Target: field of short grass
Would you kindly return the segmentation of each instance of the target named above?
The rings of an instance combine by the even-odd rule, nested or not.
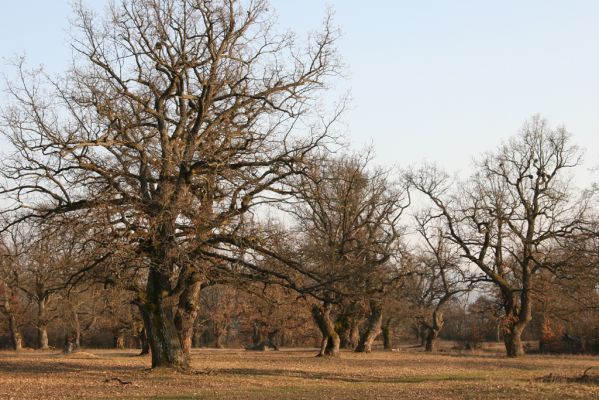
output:
[[[137,351],[88,350],[68,356],[55,352],[24,351],[20,353],[0,352],[0,399],[59,399],[78,398],[101,399],[206,399],[210,398],[229,399],[507,399],[599,399],[599,384],[568,382],[558,379],[538,379],[544,377],[574,377],[582,375],[586,368],[593,367],[587,375],[599,374],[599,358],[584,356],[547,356],[533,355],[520,359],[508,359],[502,356],[499,349],[490,349],[473,354],[447,351],[432,355],[424,353],[418,349],[403,349],[397,352],[375,352],[371,354],[356,354],[344,351],[339,359],[314,358],[315,350],[287,350],[259,353],[240,350],[212,350],[202,349],[193,351],[193,373],[148,370],[150,358],[136,356]]]

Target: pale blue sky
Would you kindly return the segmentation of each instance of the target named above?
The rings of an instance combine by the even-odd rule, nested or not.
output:
[[[544,115],[553,124],[566,124],[578,144],[587,148],[586,167],[599,166],[599,1],[591,0],[414,0],[410,1],[374,0],[368,2],[357,0],[270,0],[279,17],[280,25],[302,33],[319,27],[328,4],[335,10],[335,21],[344,33],[338,47],[347,67],[348,79],[338,89],[351,88],[354,106],[345,118],[352,141],[356,147],[373,143],[379,162],[406,166],[427,159],[448,167],[466,169],[472,157],[499,144],[501,140],[515,133],[525,119],[536,113]],[[70,11],[69,0],[3,0],[0,21],[0,56],[8,57],[16,53],[25,53],[31,65],[44,64],[50,71],[59,72],[65,67],[70,54],[66,32]],[[105,1],[89,0],[85,3],[101,9]]]

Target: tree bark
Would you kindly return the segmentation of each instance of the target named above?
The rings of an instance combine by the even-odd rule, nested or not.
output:
[[[125,349],[125,339],[126,329],[122,327],[119,327],[115,329],[114,334],[114,347],[117,349]]]
[[[529,294],[529,290],[525,289],[520,292],[520,306],[517,304],[516,295],[506,290],[502,291],[503,298],[505,303],[504,307],[506,314],[503,320],[503,334],[507,357],[519,357],[525,355],[521,337],[526,327],[532,318],[532,311]],[[524,279],[523,287],[528,287],[528,280]]]
[[[382,304],[378,301],[370,300],[370,306],[371,312],[368,320],[368,324],[367,328],[364,332],[360,338],[358,345],[355,350],[357,352],[361,352],[370,353],[372,350],[372,344],[381,332],[382,321],[383,317],[382,308]]]
[[[214,347],[217,349],[222,349],[224,348],[223,341],[223,335],[216,333],[215,336],[214,343]]]
[[[392,335],[391,328],[392,318],[388,318],[384,319],[381,330],[382,330],[383,343],[385,351],[386,350],[391,350],[392,348]]]
[[[419,346],[423,348],[426,344],[426,339],[428,331],[428,328],[424,325],[421,324],[418,330],[418,337],[420,342]]]
[[[138,337],[140,349],[141,351],[139,355],[145,355],[150,353],[150,347],[145,328],[141,328],[139,332],[137,337]]]
[[[189,361],[183,352],[177,329],[174,322],[174,317],[176,305],[172,297],[167,295],[170,291],[170,284],[167,278],[160,272],[160,268],[153,268],[149,271],[146,291],[148,299],[140,304],[145,327],[150,346],[152,359],[152,368],[165,368],[188,369],[189,365]]]
[[[22,350],[22,336],[20,332],[18,323],[16,318],[11,307],[10,300],[7,295],[3,302],[0,306],[0,311],[6,316],[8,324],[8,330],[10,337],[11,346],[14,351],[18,351]]]
[[[20,332],[14,315],[10,315],[8,319],[8,323],[12,347],[14,351],[18,351],[22,350],[22,336]]]
[[[322,336],[321,348],[317,356],[321,357],[324,356],[335,357],[339,356],[340,348],[340,337],[336,331],[330,315],[332,308],[332,304],[328,303],[325,303],[321,306],[315,305],[312,309],[312,314],[315,321],[321,332]]]
[[[75,308],[72,312],[73,316],[74,344],[75,349],[79,351],[81,344],[81,326],[78,314]]]
[[[38,349],[45,350],[49,349],[48,337],[47,330],[47,317],[46,308],[47,302],[46,298],[41,298],[43,299],[38,300],[37,331],[38,334],[37,339]]]
[[[176,315],[175,322],[178,332],[182,350],[186,357],[189,357],[193,342],[194,327],[200,308],[200,297],[202,282],[198,273],[193,272],[185,281],[185,288],[180,297]]]
[[[433,328],[429,328],[429,329],[426,340],[425,347],[425,351],[428,352],[434,352],[437,350],[436,347],[436,341],[438,337],[439,333],[439,330]]]
[[[426,337],[425,350],[427,352],[435,352],[437,339],[442,328],[444,324],[443,313],[437,309],[432,313],[432,324],[427,326],[428,332]]]
[[[507,357],[519,357],[525,354],[521,338],[524,328],[521,324],[513,324],[507,327],[504,331],[504,342],[506,350]]]
[[[359,341],[359,329],[360,321],[355,312],[353,303],[345,309],[342,315],[338,318],[336,326],[338,326],[338,333],[340,337],[340,347],[344,349],[355,349]]]

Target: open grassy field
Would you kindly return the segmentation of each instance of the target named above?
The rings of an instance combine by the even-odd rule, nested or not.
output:
[[[562,376],[580,376],[587,367],[594,367],[587,374],[599,374],[599,358],[584,356],[530,356],[520,359],[508,359],[499,354],[499,349],[480,352],[476,354],[445,352],[433,355],[424,353],[416,349],[403,349],[398,352],[375,352],[367,355],[344,352],[340,359],[323,359],[314,357],[315,352],[310,350],[286,350],[260,353],[237,350],[193,350],[193,374],[148,370],[150,358],[136,356],[136,351],[88,350],[68,356],[55,352],[26,351],[18,354],[11,352],[0,352],[0,399],[58,399],[79,398],[102,399],[114,398],[125,399],[203,399],[210,398],[233,399],[504,399],[599,399],[599,384],[572,382],[545,382],[537,379],[551,374]],[[124,384],[113,378],[119,378]]]

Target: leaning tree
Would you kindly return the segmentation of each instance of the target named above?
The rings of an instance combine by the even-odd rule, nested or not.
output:
[[[71,69],[60,78],[49,78],[39,71],[28,72],[21,62],[17,63],[18,79],[7,86],[12,103],[2,111],[1,129],[15,150],[2,166],[2,192],[10,203],[11,223],[57,215],[97,215],[110,226],[116,245],[127,244],[131,260],[119,264],[122,269],[132,265],[146,270],[146,282],[137,289],[136,300],[142,312],[151,347],[153,367],[188,367],[188,356],[182,347],[175,316],[193,318],[204,269],[209,267],[199,256],[210,246],[216,246],[243,221],[242,216],[261,204],[270,202],[287,177],[298,172],[301,161],[328,138],[329,120],[315,119],[315,97],[339,66],[333,44],[337,35],[327,18],[322,32],[312,34],[305,45],[297,44],[292,33],[277,33],[265,0],[126,0],[109,8],[103,20],[81,6],[76,7],[74,57]]]

